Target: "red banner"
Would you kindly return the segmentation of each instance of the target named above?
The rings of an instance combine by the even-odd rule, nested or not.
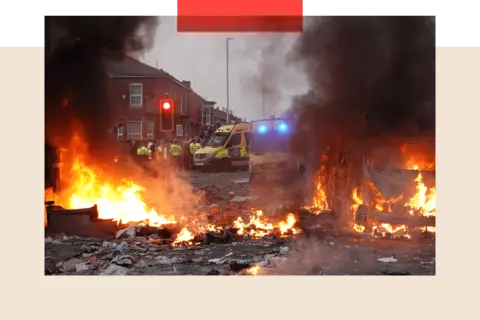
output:
[[[226,0],[177,0],[177,32],[256,32],[301,32],[303,29],[303,0],[234,0],[230,1]]]

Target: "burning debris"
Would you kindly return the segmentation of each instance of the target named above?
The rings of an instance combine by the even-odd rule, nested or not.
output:
[[[297,122],[292,148],[306,160],[307,176],[316,187],[310,210],[318,214],[326,210],[334,212],[341,225],[347,229],[362,232],[366,231],[379,236],[395,234],[408,236],[415,227],[434,227],[434,217],[436,212],[434,179],[435,155],[435,18],[429,17],[311,17],[294,51],[295,58],[303,67],[310,80],[311,92],[295,100],[292,110]],[[416,191],[412,196],[408,190],[410,186],[416,186]],[[424,180],[427,171],[429,176],[429,188]],[[414,173],[416,177],[409,178]]]
[[[164,189],[162,184],[155,186],[155,201],[148,201],[149,194],[146,188],[130,179],[118,178],[99,168],[87,165],[86,150],[80,138],[76,136],[72,141],[70,149],[72,153],[62,159],[61,171],[65,181],[65,187],[57,195],[57,201],[61,206],[50,204],[47,208],[47,218],[45,223],[49,232],[55,226],[55,222],[61,218],[72,221],[74,215],[84,218],[85,228],[91,227],[93,222],[103,222],[114,228],[116,239],[126,239],[144,235],[156,235],[161,242],[168,242],[175,247],[184,246],[188,247],[198,245],[202,243],[227,243],[236,238],[247,238],[256,239],[268,237],[275,237],[282,238],[300,234],[300,229],[295,227],[296,219],[292,213],[288,214],[284,221],[270,221],[264,217],[262,210],[253,210],[249,222],[243,222],[243,217],[237,217],[230,226],[225,220],[223,225],[207,220],[212,212],[186,215],[176,215],[175,212],[184,211],[186,202],[177,203],[182,207],[176,208],[176,203],[172,203],[170,195],[160,193]],[[193,200],[187,210],[194,212],[198,210],[197,204]],[[220,217],[220,211],[217,205],[215,216]],[[64,226],[69,224],[65,221],[57,230]],[[160,209],[155,208],[155,203],[160,204]],[[70,232],[72,234],[79,230],[78,228]],[[160,197],[163,201],[158,201]]]

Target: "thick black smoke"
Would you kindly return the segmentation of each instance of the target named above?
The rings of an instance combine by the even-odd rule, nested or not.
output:
[[[107,54],[111,58],[121,58],[128,53],[141,52],[151,46],[154,32],[157,26],[157,17],[109,17],[93,16],[91,17],[46,17],[45,106],[45,124],[47,140],[55,141],[56,145],[65,143],[61,139],[68,139],[71,135],[75,125],[80,127],[91,151],[99,151],[107,145],[107,138],[112,129],[109,125],[109,93],[105,70],[103,61]]]
[[[298,98],[294,103],[293,108],[298,119],[298,125],[304,128],[304,132],[298,131],[294,145],[303,147],[299,151],[310,155],[317,160],[319,152],[340,141],[361,141],[368,135],[380,136],[406,134],[415,134],[421,131],[428,130],[434,134],[435,126],[435,19],[431,17],[314,17],[307,21],[306,27],[295,48],[295,59],[302,64],[309,78],[311,91],[306,95]]]

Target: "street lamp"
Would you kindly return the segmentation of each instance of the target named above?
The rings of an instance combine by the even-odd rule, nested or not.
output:
[[[229,98],[229,41],[233,40],[233,38],[226,38],[226,113],[227,111],[226,120],[227,124],[230,124],[230,117]]]

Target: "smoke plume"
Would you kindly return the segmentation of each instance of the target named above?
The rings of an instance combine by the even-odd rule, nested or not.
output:
[[[242,85],[242,90],[248,98],[252,100],[255,109],[256,117],[261,118],[263,115],[267,117],[274,113],[279,116],[289,107],[283,103],[286,101],[290,101],[291,97],[303,91],[298,89],[304,87],[305,83],[303,74],[299,73],[297,69],[292,70],[291,66],[285,63],[286,59],[291,47],[295,42],[297,35],[275,33],[273,34],[249,36],[245,38],[245,46],[243,56],[255,56],[252,60],[252,68],[248,69],[242,65],[241,75]]]
[[[295,99],[292,108],[299,126],[293,144],[297,152],[302,153],[311,160],[311,166],[318,166],[319,153],[326,151],[328,147],[341,142],[361,142],[367,136],[381,136],[405,134],[411,135],[426,130],[434,133],[435,127],[435,19],[431,17],[313,17],[305,25],[305,30],[296,45],[293,58],[302,66],[309,79],[310,89],[308,93]]]
[[[69,139],[72,134],[73,128],[80,128],[92,152],[100,150],[108,145],[106,140],[112,129],[109,125],[109,98],[108,85],[106,81],[106,71],[103,63],[106,53],[111,58],[121,58],[128,53],[141,53],[151,47],[153,36],[157,26],[157,17],[108,17],[94,16],[92,17],[46,17],[46,45],[45,78],[46,82],[45,91],[45,125],[47,138],[57,145],[67,144],[61,139]]]

